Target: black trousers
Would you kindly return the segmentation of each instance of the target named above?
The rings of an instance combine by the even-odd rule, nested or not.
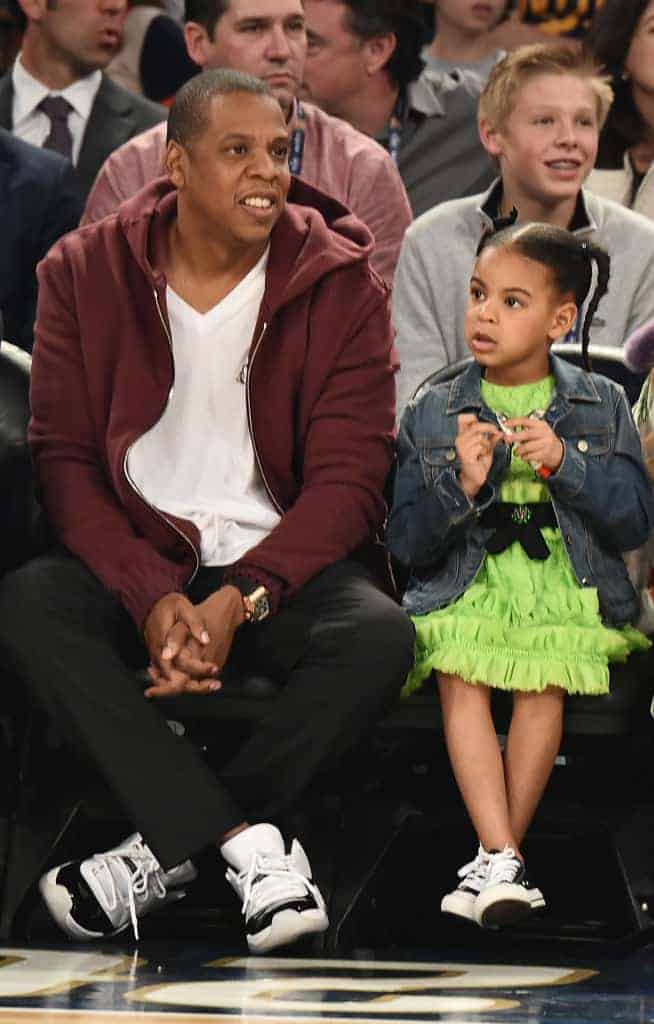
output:
[[[372,725],[397,696],[413,661],[413,627],[403,611],[379,590],[366,570],[353,561],[343,561],[323,570],[269,620],[239,629],[224,679],[235,665],[284,681],[272,709],[217,778],[191,742],[173,734],[166,722],[166,701],[147,700],[134,668],[148,663],[145,646],[123,606],[78,559],[62,549],[34,560],[0,581],[0,654],[69,739],[82,748],[117,796],[133,826],[142,833],[164,867],[168,869],[219,838],[243,820],[266,820],[288,807],[327,759],[345,749]],[[202,569],[189,589],[189,597],[196,603],[220,586],[220,570]],[[223,690],[209,696],[195,696],[199,716],[204,701],[219,702]]]

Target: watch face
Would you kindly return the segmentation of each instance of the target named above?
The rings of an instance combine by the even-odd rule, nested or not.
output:
[[[258,622],[266,618],[270,612],[270,603],[268,593],[265,587],[261,586],[245,597],[244,601],[249,612],[249,618],[251,622]]]
[[[269,615],[270,611],[270,604],[268,595],[264,593],[254,602],[253,613],[253,617],[254,621],[261,621]]]

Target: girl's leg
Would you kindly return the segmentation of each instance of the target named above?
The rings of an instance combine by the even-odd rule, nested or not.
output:
[[[491,713],[490,690],[487,686],[471,684],[454,675],[438,674],[438,680],[446,743],[454,774],[469,815],[482,846],[487,850],[502,850],[506,845],[517,849],[516,838],[511,825],[502,758]]]
[[[518,844],[522,841],[541,798],[550,775],[561,743],[565,691],[559,687],[552,686],[541,693],[516,692],[514,696],[513,715],[507,739],[504,758],[506,785],[511,830]]]

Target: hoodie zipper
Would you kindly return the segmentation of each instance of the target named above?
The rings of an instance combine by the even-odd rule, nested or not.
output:
[[[136,439],[126,449],[123,462],[123,470],[129,485],[142,502],[161,520],[165,522],[191,549],[194,559],[194,568],[187,582],[187,587],[193,581],[200,567],[200,555],[192,541],[163,513],[148,501],[130,476],[128,465],[128,458]],[[172,341],[168,328],[162,313],[157,292],[155,287],[154,292],[155,306],[166,337],[169,348],[173,370],[173,380],[164,405],[155,422],[147,429],[150,430],[160,421],[169,405],[174,386],[175,368]]]
[[[246,404],[248,424],[249,431],[256,463],[267,493],[269,498],[279,514],[283,515],[284,511],[274,495],[266,477],[259,454],[257,447],[254,433],[251,402],[251,369],[263,339],[268,326],[267,322],[264,322],[260,333],[246,365]]]

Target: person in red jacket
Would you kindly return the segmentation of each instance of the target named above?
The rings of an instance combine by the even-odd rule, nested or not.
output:
[[[356,739],[398,694],[413,658],[413,628],[361,559],[385,520],[384,485],[393,457],[394,357],[386,287],[368,265],[372,235],[346,208],[297,181],[289,204],[288,134],[279,104],[265,84],[237,71],[209,71],[192,79],[179,93],[168,120],[167,177],[154,181],[107,219],[66,236],[40,265],[30,436],[42,499],[61,547],[4,578],[0,590],[0,643],[13,668],[104,775],[137,831],[115,848],[48,870],[39,886],[53,918],[69,936],[85,941],[117,933],[168,899],[179,898],[196,873],[192,856],[214,842],[227,864],[227,878],[243,903],[249,948],[261,953],[327,927],[326,907],[298,839],[289,848],[272,820],[296,798],[323,762]],[[167,728],[165,697],[197,694],[198,712],[242,671],[263,673],[282,684],[275,706],[217,778],[193,746]],[[133,665],[148,665],[148,688],[139,687]]]

